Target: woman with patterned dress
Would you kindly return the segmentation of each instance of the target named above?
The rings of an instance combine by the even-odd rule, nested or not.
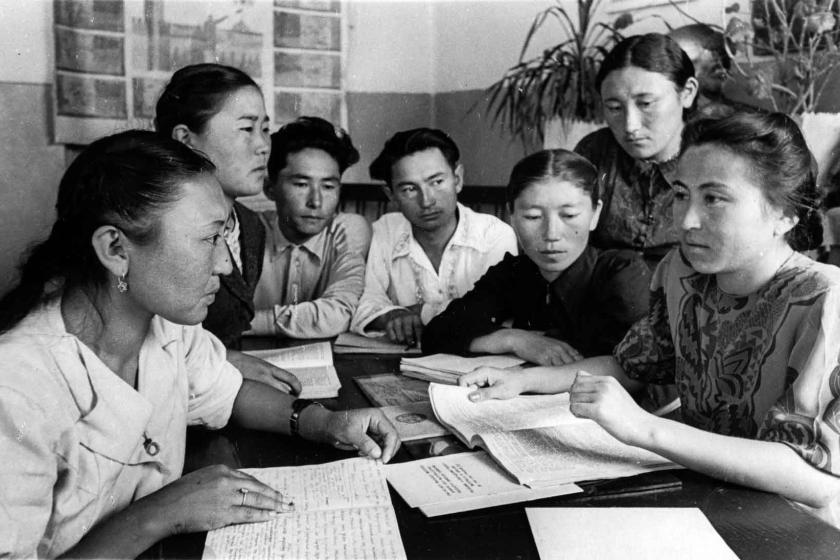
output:
[[[686,467],[725,480],[781,494],[840,527],[840,300],[840,269],[818,263],[797,252],[820,244],[822,233],[817,209],[819,200],[809,152],[798,127],[782,114],[738,114],[716,121],[700,121],[687,127],[675,180],[674,222],[680,229],[680,247],[671,251],[655,270],[649,314],[633,326],[611,356],[587,359],[571,365],[527,370],[518,375],[490,369],[479,370],[463,378],[461,383],[482,385],[470,399],[505,398],[524,392],[569,392],[572,413],[595,420],[617,439],[655,452]],[[639,408],[628,393],[655,383],[676,383],[682,403],[682,423],[654,416]]]
[[[695,110],[698,85],[691,60],[673,40],[664,35],[653,33],[626,38],[616,45],[603,61],[595,81],[602,99],[604,117],[608,126],[587,136],[575,147],[575,151],[587,158],[598,168],[603,180],[603,208],[600,221],[592,236],[592,246],[605,249],[631,249],[641,254],[651,268],[678,242],[678,232],[673,226],[671,212],[674,196],[671,184],[673,180],[680,147],[680,137],[685,121]]]

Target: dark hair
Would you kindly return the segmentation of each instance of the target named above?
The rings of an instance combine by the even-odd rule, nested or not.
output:
[[[817,186],[817,165],[798,126],[790,117],[781,113],[762,113],[738,112],[720,119],[701,119],[686,126],[682,138],[682,154],[690,147],[708,144],[718,145],[748,160],[768,201],[787,215],[798,218],[798,223],[786,234],[786,240],[793,249],[799,251],[817,248],[821,245],[823,232],[821,218],[818,209],[821,203],[821,194]]]
[[[303,116],[281,127],[278,131],[271,135],[271,152],[268,162],[268,172],[270,184],[274,184],[279,173],[286,165],[288,155],[309,148],[313,148],[322,150],[331,156],[338,165],[340,173],[359,161],[360,155],[346,131],[321,118]]]
[[[385,144],[381,152],[369,167],[370,176],[376,180],[381,180],[390,185],[393,165],[402,158],[411,154],[433,148],[438,148],[453,171],[457,166],[460,159],[460,152],[454,141],[444,132],[438,129],[424,128],[417,128],[399,132],[393,135]]]
[[[593,206],[597,205],[600,195],[600,187],[597,168],[586,158],[576,153],[563,149],[552,149],[537,152],[523,158],[513,168],[506,190],[506,199],[512,212],[515,201],[526,188],[535,183],[550,179],[572,183],[590,196]]]
[[[236,68],[213,63],[203,63],[183,67],[175,72],[166,86],[157,102],[154,121],[156,131],[169,138],[175,126],[182,124],[197,134],[203,132],[208,121],[218,112],[229,94],[244,87],[260,88],[248,74]]]
[[[20,281],[0,302],[0,333],[10,329],[22,319],[39,303],[57,295],[58,290],[48,288],[51,282],[60,281],[64,288],[95,287],[107,282],[106,271],[99,261],[91,242],[94,231],[101,226],[109,224],[116,226],[132,241],[139,244],[150,243],[157,237],[158,215],[181,196],[180,184],[191,177],[204,173],[213,173],[215,167],[210,161],[180,142],[159,136],[156,132],[132,130],[99,139],[86,147],[67,169],[60,181],[56,206],[57,218],[47,240],[34,247],[20,268]]]
[[[650,72],[655,72],[663,75],[681,91],[689,79],[695,77],[695,70],[692,62],[688,56],[673,39],[658,33],[649,33],[628,37],[618,43],[606,56],[602,62],[596,78],[596,84],[598,91],[609,74],[613,71],[628,67],[634,66]],[[683,111],[683,119],[687,120],[696,111],[697,101],[696,97],[691,107]]]
[[[702,48],[718,56],[724,68],[728,71],[731,67],[731,58],[726,48],[726,40],[723,33],[706,24],[700,23],[694,23],[674,29],[668,33],[669,37],[679,43],[680,40],[695,43]]]

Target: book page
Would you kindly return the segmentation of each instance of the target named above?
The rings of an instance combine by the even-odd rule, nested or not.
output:
[[[396,374],[377,374],[367,376],[357,376],[352,378],[371,403],[375,406],[395,406],[408,404],[414,402],[429,402],[428,383]]]
[[[481,366],[493,367],[503,369],[514,367],[526,363],[523,359],[510,355],[488,355],[473,357],[465,357],[449,354],[435,354],[417,358],[405,358],[401,359],[401,365],[409,365],[444,372],[462,374],[467,373]]]
[[[419,354],[421,351],[419,347],[407,347],[403,344],[398,344],[390,342],[385,336],[371,337],[362,336],[355,333],[347,332],[338,335],[334,345],[334,353],[365,353],[388,354]]]
[[[531,486],[576,482],[605,478],[616,478],[679,466],[652,452],[619,442],[593,421],[584,421],[576,424],[503,432],[481,434],[482,444],[494,458],[522,483]]]
[[[365,458],[356,458],[319,465],[244,470],[282,493],[285,499],[294,502],[295,510],[266,523],[236,525],[208,532],[204,558],[389,558],[405,558],[395,514],[392,507],[382,464]]]
[[[297,367],[290,370],[298,379],[301,383],[302,387],[301,398],[323,398],[326,396],[336,396],[341,385],[335,367],[330,365],[328,366]]]
[[[460,435],[467,442],[471,442],[473,435],[526,428],[534,428],[571,423],[579,423],[584,421],[573,416],[569,410],[569,400],[568,393],[549,395],[523,395],[507,400],[492,400],[475,403],[466,398],[471,389],[464,387],[437,384],[433,383],[429,388],[429,393],[435,414],[442,423]]]
[[[446,435],[450,432],[438,422],[429,402],[420,402],[397,406],[392,406],[379,408],[385,416],[393,425],[403,442]]]
[[[576,485],[565,485],[535,490],[519,485],[484,452],[474,452],[435,457],[403,463],[385,465],[387,480],[411,507],[419,507],[429,516],[446,514],[572,493],[582,492]]]
[[[595,558],[605,560],[737,560],[737,557],[698,508],[643,508],[624,507],[620,508],[526,508],[527,516],[541,560],[559,560],[569,558]]]
[[[245,353],[262,359],[278,367],[285,369],[301,367],[307,367],[333,365],[332,354],[329,342],[319,342],[289,348],[249,351]]]

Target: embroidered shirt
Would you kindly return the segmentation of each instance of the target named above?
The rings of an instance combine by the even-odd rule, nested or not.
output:
[[[261,213],[261,220],[268,234],[262,271],[254,296],[256,315],[251,325],[253,335],[278,334],[293,338],[322,338],[331,337],[348,330],[350,322],[364,288],[365,258],[370,245],[371,227],[362,215],[339,213],[326,228],[300,245],[295,245],[284,237],[278,226],[276,211]]]
[[[651,265],[655,265],[678,240],[678,233],[673,226],[673,215],[672,210],[674,195],[671,185],[676,172],[676,159],[659,164],[635,159],[624,151],[615,139],[609,128],[603,128],[588,135],[575,147],[575,151],[587,158],[598,168],[603,187],[601,195],[603,207],[597,227],[589,240],[593,246],[606,249],[615,248],[632,249],[642,253]]]
[[[0,447],[3,457],[0,482],[0,557],[56,557],[73,546],[102,519],[180,477],[183,466],[187,424],[218,428],[226,425],[242,381],[240,373],[225,360],[226,352],[220,341],[201,327],[176,325],[155,316],[139,353],[137,390],[128,385],[103,363],[93,351],[65,330],[58,298],[36,310],[0,339],[0,359],[4,365],[0,386]]]
[[[405,308],[422,302],[421,317],[424,324],[443,310],[451,300],[465,295],[490,266],[500,261],[506,253],[517,254],[516,240],[512,228],[494,216],[475,212],[458,203],[458,223],[454,233],[444,250],[438,271],[434,269],[426,253],[413,236],[410,222],[399,212],[385,214],[373,224],[373,235],[366,269],[365,288],[352,322],[352,331],[372,335],[364,330],[370,322],[393,309]]]
[[[765,286],[750,295],[735,296],[722,292],[713,276],[695,272],[676,249],[669,253],[654,272],[649,315],[635,324],[613,353],[629,377],[649,383],[676,383],[681,402],[682,419],[689,425],[720,434],[784,443],[814,467],[840,476],[840,276],[840,268],[815,262],[800,253],[794,254]],[[830,507],[836,516],[838,503]]]

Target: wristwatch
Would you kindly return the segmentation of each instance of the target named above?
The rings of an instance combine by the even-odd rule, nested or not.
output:
[[[301,398],[299,398],[292,402],[292,412],[289,421],[291,435],[294,436],[300,437],[299,430],[299,421],[300,415],[304,409],[311,405],[316,405],[325,408],[323,404],[319,402]]]

